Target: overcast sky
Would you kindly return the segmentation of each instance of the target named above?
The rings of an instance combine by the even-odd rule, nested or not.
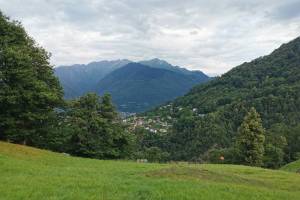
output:
[[[181,66],[191,69],[198,69],[210,74],[220,74],[225,72],[237,65],[263,55],[268,54],[282,43],[287,42],[300,35],[300,0],[209,0],[108,0],[0,0],[0,9],[7,15],[22,22],[28,33],[41,45],[52,53],[51,63],[55,66],[78,63],[87,63],[92,61],[120,59],[126,58],[135,61],[157,57],[166,60],[172,64]]]

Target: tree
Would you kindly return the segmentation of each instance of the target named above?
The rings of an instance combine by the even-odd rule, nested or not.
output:
[[[110,101],[106,102],[107,97],[101,98],[96,94],[90,93],[81,97],[77,100],[73,100],[70,104],[64,119],[63,127],[69,127],[69,132],[71,132],[71,138],[68,145],[70,144],[69,153],[79,156],[103,159],[107,159],[122,158],[128,156],[131,146],[132,141],[131,134],[124,130],[120,122],[117,115],[106,115],[107,110],[103,111],[103,100],[105,100],[107,106]],[[111,113],[117,113],[113,108],[108,110]],[[62,128],[62,130],[66,130],[66,128]]]
[[[252,107],[244,119],[244,120],[238,130],[238,134],[236,142],[236,146],[238,154],[239,159],[242,165],[243,164],[244,164],[252,166],[262,166],[263,162],[264,148],[265,135],[265,131],[262,125],[261,119],[259,114],[256,112],[255,108]]]
[[[0,101],[0,139],[23,144],[36,145],[35,143],[41,136],[42,130],[47,129],[46,125],[48,125],[49,117],[52,113],[54,108],[59,106],[63,102],[62,98],[63,94],[62,90],[57,79],[53,74],[53,70],[49,63],[49,54],[42,48],[37,45],[34,40],[27,35],[24,29],[19,22],[11,21],[0,12]]]
[[[294,160],[300,159],[299,157],[300,151],[300,124],[297,125],[293,127],[287,127],[285,128],[286,132],[285,131],[285,136],[287,140],[288,145],[286,147],[286,161],[289,162],[296,161]]]
[[[158,147],[149,147],[151,148],[146,148],[145,151],[144,155],[146,159],[150,161],[151,162],[163,162],[167,160],[169,156],[169,154],[168,153],[163,151]]]
[[[287,130],[286,131],[286,126],[283,124],[274,124],[270,129],[266,131],[265,148],[264,163],[264,167],[271,168],[278,168],[285,164],[284,159],[285,154],[284,150],[286,149],[287,145],[287,141],[284,135],[286,134]]]
[[[116,118],[117,117],[117,113],[114,106],[112,102],[112,99],[110,94],[107,93],[103,95],[102,100],[100,107],[101,113],[103,117],[109,119],[107,120],[112,120]]]

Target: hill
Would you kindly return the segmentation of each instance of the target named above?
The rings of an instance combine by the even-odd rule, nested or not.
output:
[[[175,159],[196,159],[203,158],[204,154],[210,149],[226,149],[232,146],[236,136],[237,130],[248,110],[252,107],[256,108],[261,116],[263,122],[263,126],[267,129],[267,141],[274,145],[268,150],[275,151],[276,146],[275,141],[281,138],[286,139],[288,148],[284,148],[286,163],[295,160],[300,149],[300,142],[299,138],[300,130],[300,38],[296,38],[295,40],[283,45],[267,56],[261,57],[250,62],[242,64],[234,68],[224,75],[206,83],[195,87],[186,95],[175,100],[167,105],[161,106],[154,110],[145,114],[145,116],[157,118],[159,115],[161,119],[173,124],[173,128],[169,133],[168,145],[159,144],[161,148],[165,148],[168,151],[174,152]],[[184,140],[180,139],[175,138],[184,138]]]
[[[300,173],[300,160],[299,160],[289,163],[281,168],[282,170],[291,172],[295,172]]]
[[[68,99],[78,97],[88,92],[92,91],[96,83],[101,79],[114,70],[119,68],[131,62],[131,61],[123,59],[125,60],[104,61],[92,62],[86,65],[82,64],[77,64],[69,66],[61,66],[54,68],[55,75],[59,78],[61,84],[64,90],[65,96]]]
[[[208,80],[208,76],[199,76],[192,73],[188,74],[167,70],[162,68],[158,68],[151,67],[137,63],[129,63],[129,64],[112,72],[100,81],[97,85],[95,91],[101,94],[106,93],[110,93],[119,110],[125,112],[141,112],[185,94],[194,85]]]
[[[63,154],[55,153],[23,146],[0,142],[0,189],[1,195],[0,199],[29,199],[33,200],[48,199],[70,199],[74,200],[93,199],[170,199],[174,200],[178,199],[228,200],[236,199],[243,200],[258,199],[262,200],[266,199],[279,200],[284,199],[295,200],[299,198],[300,192],[300,176],[296,176],[293,173],[241,166],[227,165],[159,164],[139,163],[124,161],[106,161],[71,157]]]

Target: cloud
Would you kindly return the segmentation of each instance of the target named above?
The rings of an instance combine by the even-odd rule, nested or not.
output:
[[[55,65],[62,65],[78,63],[85,63],[96,60],[125,58],[133,60],[139,60],[157,57],[164,59],[175,65],[179,65],[193,69],[199,69],[211,74],[220,74],[241,63],[269,53],[281,44],[299,36],[300,30],[299,13],[297,9],[300,5],[300,0],[255,0],[249,1],[227,0],[220,1],[216,0],[207,1],[201,0],[147,0],[143,1],[137,0],[67,0],[63,1],[55,0],[0,0],[0,7],[4,13],[15,19],[20,20],[30,35],[34,37],[36,41],[52,53],[51,62]]]
[[[299,9],[300,7],[300,2],[299,0],[295,0],[293,1],[283,2],[285,3],[281,5],[276,8],[273,13],[270,14],[270,17],[274,17],[276,19],[274,20],[279,20],[284,21],[298,19],[299,21],[300,15]]]

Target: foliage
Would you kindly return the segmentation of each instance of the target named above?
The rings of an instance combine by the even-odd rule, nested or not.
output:
[[[149,147],[151,148],[146,148],[144,154],[144,159],[145,157],[148,161],[152,162],[156,162],[167,161],[169,154],[167,152],[163,152],[159,147]]]
[[[113,105],[112,104],[110,95],[106,94],[101,99],[98,95],[91,93],[88,94],[70,102],[59,128],[62,131],[60,136],[66,135],[67,137],[65,146],[68,146],[67,151],[72,154],[85,157],[90,157],[104,159],[124,158],[129,156],[131,146],[133,141],[131,134],[124,130],[125,128],[120,121]],[[68,134],[65,133],[67,129]]]
[[[95,94],[88,94],[70,102],[64,102],[62,98],[62,89],[53,73],[53,69],[49,64],[49,54],[42,48],[37,45],[26,33],[20,23],[11,21],[0,13],[0,95],[0,139],[17,143],[21,143],[62,152],[66,152],[80,156],[98,158],[124,158],[130,155],[133,138],[124,128],[112,103],[110,95],[106,94],[101,98]]]
[[[265,149],[264,162],[264,167],[273,168],[278,168],[284,164],[285,162],[285,153],[287,146],[287,140],[285,136],[286,135],[286,131],[282,126],[281,124],[274,124],[266,133]]]
[[[137,159],[146,159],[151,162],[164,162],[170,160],[169,156],[170,156],[168,152],[162,150],[161,145],[165,146],[169,145],[166,142],[168,141],[164,135],[155,134],[143,128],[138,128],[133,131],[134,136],[135,134],[135,139],[134,158]]]
[[[38,145],[34,142],[38,141],[41,136],[46,130],[54,108],[62,105],[62,90],[57,79],[54,77],[52,68],[49,63],[49,54],[42,48],[37,45],[33,39],[28,36],[19,22],[11,21],[0,12],[0,101],[0,139],[18,143],[22,143],[32,145]]]
[[[280,165],[295,160],[300,149],[300,134],[299,130],[300,118],[300,38],[296,38],[295,40],[283,45],[267,56],[262,57],[236,67],[227,73],[208,82],[194,87],[188,94],[169,103],[170,107],[164,105],[144,114],[148,116],[161,116],[162,119],[169,115],[172,118],[173,128],[168,134],[170,136],[169,145],[174,148],[164,149],[173,153],[181,160],[190,160],[196,157],[200,157],[211,148],[216,145],[221,149],[225,148],[229,148],[233,146],[237,137],[238,128],[241,124],[248,110],[253,107],[261,114],[262,124],[268,134],[265,146],[266,150],[266,154],[264,158],[265,166],[277,168]],[[272,127],[277,124],[281,124],[282,130],[281,136],[286,139],[287,145],[283,148],[273,144],[273,141],[269,140],[277,131]],[[193,118],[186,126],[182,126],[182,118],[190,118],[183,110],[188,110],[193,113]],[[282,163],[282,150],[284,153]],[[274,152],[276,156],[272,158]]]
[[[265,131],[261,123],[261,119],[258,113],[256,112],[255,108],[251,108],[249,112],[245,117],[243,122],[239,128],[238,131],[238,135],[236,141],[236,147],[238,154],[237,156],[240,158],[240,163],[252,166],[262,166],[263,162],[264,148],[265,135]]]

